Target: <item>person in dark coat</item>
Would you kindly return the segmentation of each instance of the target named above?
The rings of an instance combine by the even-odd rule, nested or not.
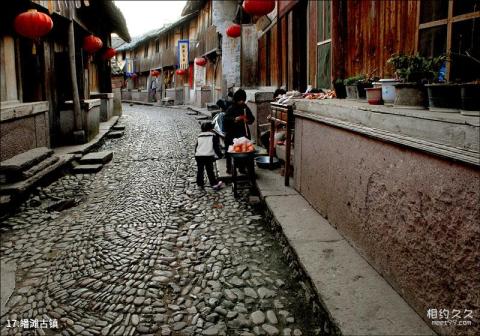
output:
[[[239,89],[234,93],[233,100],[233,104],[228,109],[223,119],[225,134],[225,144],[228,150],[228,146],[233,145],[233,139],[243,137],[250,139],[251,137],[250,131],[248,125],[251,125],[255,120],[255,119],[251,111],[245,103],[246,101],[246,93],[243,89]],[[227,173],[231,175],[231,168],[232,164],[230,155],[226,155],[227,163]],[[242,174],[245,169],[241,165],[240,171]]]

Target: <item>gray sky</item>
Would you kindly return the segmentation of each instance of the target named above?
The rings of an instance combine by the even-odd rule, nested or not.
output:
[[[115,3],[117,7],[121,10],[126,20],[129,31],[132,37],[140,35],[150,30],[161,27],[164,24],[176,21],[181,16],[181,12],[187,1],[167,1],[163,0],[151,1],[134,1],[116,0]]]

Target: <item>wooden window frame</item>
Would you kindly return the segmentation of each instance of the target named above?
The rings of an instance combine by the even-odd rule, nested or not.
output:
[[[319,65],[318,60],[320,47],[330,44],[330,79],[331,81],[332,73],[333,69],[331,56],[332,44],[332,31],[327,37],[327,24],[332,22],[332,17],[331,19],[332,11],[331,2],[330,4],[329,13],[326,13],[327,5],[327,1],[317,2],[316,14],[317,20],[317,26],[318,24],[320,12],[323,15],[321,24],[322,30],[322,36],[319,36],[318,32],[319,26],[316,27],[316,33],[315,31],[317,41],[316,46],[316,56],[315,65],[316,69],[315,82],[315,87],[319,86]],[[328,23],[326,17],[330,15],[330,20]]]
[[[459,22],[480,18],[480,11],[467,13],[459,15],[453,16],[453,4],[454,0],[449,0],[448,5],[447,18],[423,23],[420,23],[421,7],[420,1],[418,4],[417,9],[417,26],[415,38],[415,50],[418,54],[419,44],[419,39],[420,31],[424,29],[446,25],[447,29],[446,44],[446,52],[447,56],[451,51],[452,43],[452,36],[453,24]],[[451,65],[450,62],[447,62],[446,66],[446,70],[445,79],[450,80]],[[429,0],[421,0],[424,1],[431,1]]]

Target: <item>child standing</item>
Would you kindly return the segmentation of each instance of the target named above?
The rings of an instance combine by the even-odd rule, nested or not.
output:
[[[213,132],[213,124],[210,122],[204,122],[201,126],[201,132],[198,136],[195,151],[195,157],[197,164],[197,178],[196,182],[199,187],[204,187],[204,170],[206,170],[209,181],[215,191],[223,187],[223,181],[217,181],[214,172],[213,164],[216,159],[222,157],[222,153],[220,149],[219,139],[218,135]]]

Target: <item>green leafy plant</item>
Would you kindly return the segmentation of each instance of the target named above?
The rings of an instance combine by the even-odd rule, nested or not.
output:
[[[390,64],[394,68],[395,74],[399,79],[405,82],[415,82],[419,83],[426,82],[430,82],[437,78],[440,69],[442,65],[446,60],[446,56],[442,56],[431,58],[427,58],[417,55],[394,54],[388,59],[387,64]]]
[[[354,85],[360,82],[363,82],[367,80],[367,79],[365,75],[357,75],[350,77],[344,80],[344,85]]]

